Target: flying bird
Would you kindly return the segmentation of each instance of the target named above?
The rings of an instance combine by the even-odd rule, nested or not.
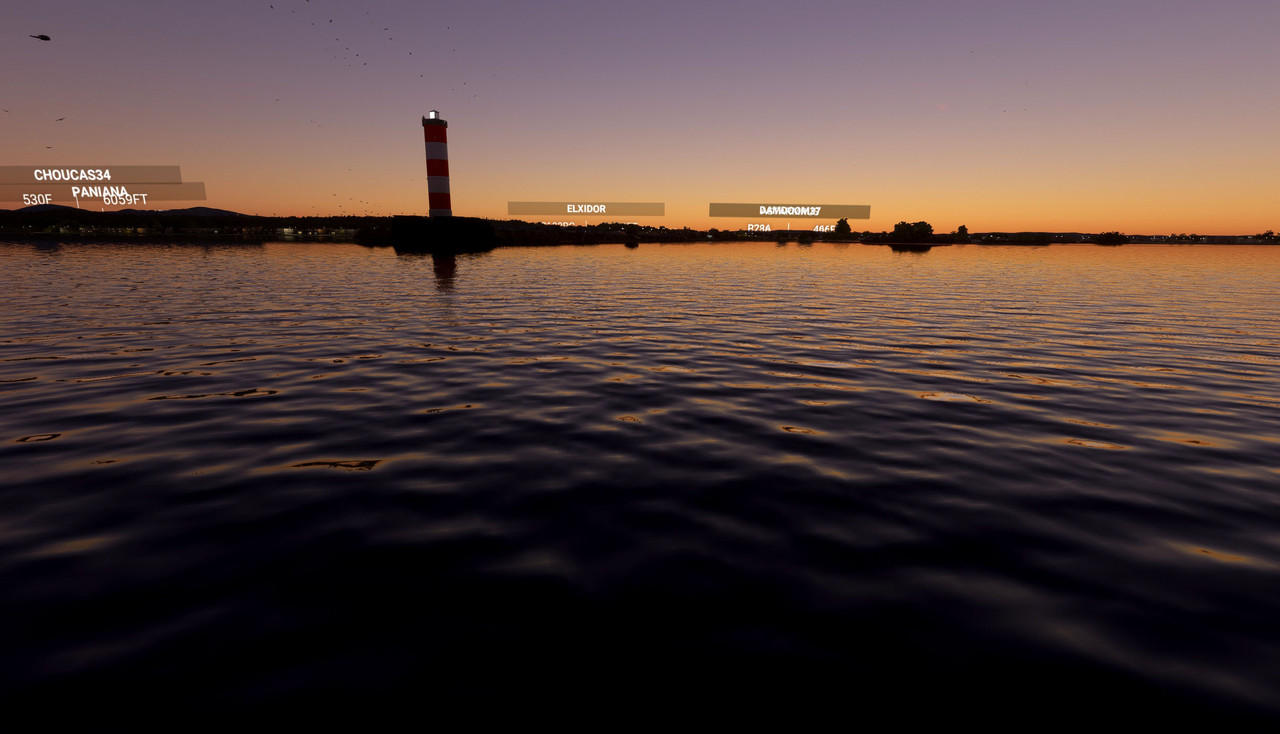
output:
[[[51,37],[47,35],[43,34],[37,35],[30,35],[29,37],[44,41],[50,41]]]
[[[60,117],[62,118],[57,118],[53,121],[62,121],[66,119],[65,117]]]

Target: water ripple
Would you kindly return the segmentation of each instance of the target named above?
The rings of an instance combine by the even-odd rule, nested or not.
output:
[[[8,652],[0,689],[51,702],[72,691],[147,689],[195,704],[255,701],[296,691],[430,690],[463,696],[478,679],[510,692],[539,679],[536,661],[553,658],[589,671],[661,665],[673,686],[714,680],[743,691],[862,691],[889,704],[904,689],[989,702],[988,690],[1059,710],[1048,690],[1073,690],[1081,700],[1172,712],[1280,716],[1267,682],[1277,674],[1280,565],[1280,321],[1280,248],[938,248],[904,258],[883,248],[744,244],[508,249],[445,263],[348,245],[154,246],[79,243],[50,250],[0,242],[6,308],[0,316],[0,499],[0,643]],[[572,681],[600,694],[606,676]]]

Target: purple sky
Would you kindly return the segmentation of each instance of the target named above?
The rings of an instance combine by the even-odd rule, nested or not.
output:
[[[624,4],[576,2],[352,3],[333,0],[205,3],[8,1],[1,9],[0,165],[181,165],[185,180],[206,182],[210,205],[263,214],[412,213],[426,208],[419,115],[435,107],[449,120],[455,213],[501,217],[509,200],[665,201],[668,216],[652,224],[716,226],[705,214],[710,201],[871,204],[873,218],[854,227],[884,229],[901,219],[933,221],[937,229],[1052,229],[1250,233],[1279,226],[1280,148],[1275,141],[1280,113],[1280,2],[1101,1],[1053,2],[655,2]]]

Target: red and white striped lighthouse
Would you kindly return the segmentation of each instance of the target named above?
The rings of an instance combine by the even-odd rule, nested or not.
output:
[[[429,217],[448,217],[452,216],[449,182],[447,143],[447,122],[439,117],[439,111],[431,110],[422,120],[426,150],[427,175],[429,199]]]

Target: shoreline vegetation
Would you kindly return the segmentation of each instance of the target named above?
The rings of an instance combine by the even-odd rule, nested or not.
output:
[[[724,241],[828,242],[885,245],[899,251],[923,251],[939,245],[978,244],[1041,246],[1056,243],[1079,243],[1112,246],[1127,244],[1280,244],[1280,237],[1271,230],[1251,236],[1182,234],[1159,235],[1126,235],[1117,231],[1094,233],[1070,232],[1002,232],[970,233],[965,225],[950,233],[935,233],[929,222],[899,222],[892,232],[854,231],[845,219],[838,220],[833,231],[821,232],[799,229],[770,231],[669,229],[665,227],[618,223],[570,226],[466,217],[436,218],[410,216],[264,217],[202,207],[176,210],[94,212],[65,206],[50,205],[0,211],[0,236],[30,238],[219,239],[352,242],[372,246],[391,246],[408,251],[441,252],[485,251],[495,247],[621,243],[625,244]]]

